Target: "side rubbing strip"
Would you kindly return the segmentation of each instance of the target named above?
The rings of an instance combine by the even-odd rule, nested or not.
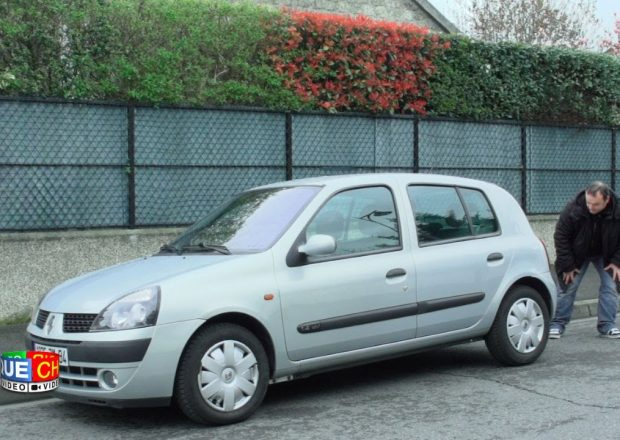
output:
[[[371,323],[410,316],[418,314],[418,303],[413,303],[406,305],[382,309],[325,319],[318,321],[309,322],[300,324],[297,328],[299,333],[308,333],[336,329]]]
[[[480,302],[485,298],[485,294],[481,292],[479,293],[474,293],[468,294],[447,298],[437,299],[439,300],[424,301],[419,303],[419,314],[422,314],[466,305]]]
[[[297,326],[297,332],[304,334],[343,328],[388,320],[432,312],[476,303],[482,301],[485,296],[484,292],[468,294],[447,298],[416,303],[347,315],[303,323]]]

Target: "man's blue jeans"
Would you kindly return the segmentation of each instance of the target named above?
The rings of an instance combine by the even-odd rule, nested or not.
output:
[[[558,295],[557,308],[555,316],[551,322],[550,328],[557,328],[563,333],[566,326],[570,320],[572,314],[574,302],[578,288],[589,265],[591,263],[598,272],[601,282],[599,289],[598,306],[598,319],[597,328],[600,333],[604,333],[616,326],[615,322],[616,318],[617,302],[616,284],[611,275],[604,270],[603,257],[594,257],[586,260],[572,283],[565,287],[564,291],[558,285]]]

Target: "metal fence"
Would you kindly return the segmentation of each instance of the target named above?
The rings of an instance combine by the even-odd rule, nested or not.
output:
[[[337,115],[310,113],[284,113],[239,109],[158,108],[107,104],[5,99],[0,99],[0,231],[15,231],[81,228],[181,225],[192,223],[239,190],[271,182],[316,175],[379,172],[409,172],[451,174],[494,182],[511,192],[529,214],[558,213],[570,197],[592,180],[603,180],[615,187],[618,170],[615,127],[546,126],[511,122],[480,122],[399,116]]]

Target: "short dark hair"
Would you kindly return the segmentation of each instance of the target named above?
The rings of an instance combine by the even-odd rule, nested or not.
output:
[[[608,185],[601,181],[596,181],[591,183],[586,187],[585,192],[588,194],[595,195],[598,193],[602,194],[605,198],[609,198],[612,194],[612,190]]]

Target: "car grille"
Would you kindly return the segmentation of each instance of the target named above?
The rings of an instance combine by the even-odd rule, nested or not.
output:
[[[92,324],[98,315],[96,314],[81,314],[65,313],[63,320],[63,331],[66,333],[74,333],[89,332]]]
[[[73,366],[60,366],[60,382],[63,386],[83,388],[100,388],[97,378],[98,369],[94,368],[90,368]]]
[[[40,309],[38,313],[35,325],[40,328],[43,329],[44,326],[50,313],[51,312],[47,311]]]
[[[88,314],[66,313],[63,319],[63,331],[66,333],[84,333],[89,332],[91,325],[99,314]],[[37,315],[35,325],[39,328],[43,329],[49,316],[50,312],[42,309],[40,309]]]

